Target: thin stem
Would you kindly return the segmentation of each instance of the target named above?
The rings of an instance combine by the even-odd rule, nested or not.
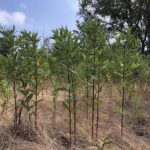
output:
[[[93,96],[92,103],[92,140],[94,136],[94,114],[95,104],[94,106],[95,100],[95,80],[93,78],[93,87],[92,92]]]
[[[98,138],[98,134],[99,124],[99,103],[97,103],[97,118],[96,131],[96,138]],[[97,96],[98,100],[99,102],[99,94],[100,84],[98,82],[98,98]]]
[[[88,80],[87,78],[87,82],[86,93],[86,98],[87,110],[87,120],[89,117],[89,101],[88,103],[89,99],[89,91],[88,84]]]
[[[72,131],[72,122],[71,109],[71,95],[70,82],[70,76],[69,65],[68,67],[68,81],[69,89],[68,87],[69,96],[68,94],[69,104],[69,125],[70,139],[70,145],[71,147],[72,139],[71,135]]]
[[[126,71],[125,73],[126,69],[126,55],[125,46],[123,49],[123,81],[122,94],[122,110],[121,123],[121,140],[123,143],[123,134],[124,120],[124,109],[125,95],[125,81]]]
[[[73,99],[73,109],[74,111],[73,110],[74,120],[74,145],[76,145],[76,96],[75,91],[74,78],[73,73],[71,73],[72,85],[73,89],[72,93]]]
[[[94,119],[95,105],[95,79],[93,79],[93,84],[92,93],[93,97],[92,102],[92,140],[94,137]],[[96,55],[95,42],[95,38],[94,41],[94,54],[93,63],[94,61],[93,74],[95,78],[95,65]]]
[[[38,111],[37,107],[38,95],[38,84],[37,71],[37,59],[35,55],[35,94],[36,92],[35,97],[35,128],[37,128],[37,112],[38,114],[37,110]]]
[[[15,106],[15,113],[14,124],[15,132],[17,129],[17,121],[18,117],[17,112],[17,98],[16,89],[16,85],[15,78],[12,80],[14,80],[13,85],[14,98]]]

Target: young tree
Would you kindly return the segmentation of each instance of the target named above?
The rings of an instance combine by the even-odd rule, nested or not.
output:
[[[120,36],[116,39],[116,43],[115,43],[117,46],[115,52],[117,53],[114,55],[114,59],[116,59],[116,69],[115,73],[118,77],[118,80],[120,77],[120,85],[122,89],[121,95],[122,93],[121,111],[121,140],[123,140],[123,136],[124,120],[124,110],[126,97],[127,85],[130,81],[130,84],[136,82],[136,79],[139,76],[137,75],[141,72],[137,72],[138,69],[141,64],[139,57],[140,55],[137,51],[138,48],[140,47],[139,42],[139,41],[132,36],[131,31],[132,30],[128,29],[128,34],[120,34]],[[136,77],[135,78],[135,73],[136,75]]]
[[[85,63],[87,68],[86,69],[91,77],[90,78],[92,81],[92,140],[94,137],[94,124],[95,112],[96,94],[96,82],[97,82],[100,75],[99,73],[97,75],[97,68],[99,68],[100,62],[101,54],[103,50],[102,50],[105,44],[105,35],[104,30],[100,21],[101,20],[96,19],[92,19],[86,21],[81,24],[78,24],[80,35],[82,39],[81,43],[82,42],[87,44],[84,45],[86,45],[83,55]],[[99,109],[97,106],[97,114],[99,117],[99,112],[98,114]],[[87,74],[87,80],[89,78]],[[97,121],[99,120],[98,118]]]
[[[72,137],[71,139],[72,131],[72,100],[73,102],[73,112],[74,118],[73,116],[74,125],[73,123],[74,131],[74,144],[76,144],[76,96],[75,92],[76,86],[76,81],[75,76],[76,74],[75,69],[77,65],[79,59],[78,50],[78,38],[75,36],[74,36],[72,32],[71,32],[66,28],[62,27],[62,28],[54,30],[53,29],[53,34],[52,38],[54,41],[53,48],[53,55],[54,55],[56,59],[56,63],[58,63],[63,74],[62,75],[67,82],[68,86],[67,90],[66,90],[68,93],[68,99],[65,103],[64,101],[64,106],[68,109],[69,115],[69,120],[70,144],[72,141]]]
[[[18,119],[17,110],[17,84],[16,86],[17,82],[17,67],[18,63],[17,65],[18,50],[17,43],[18,45],[17,41],[18,39],[16,35],[15,34],[15,28],[13,25],[13,28],[9,29],[2,29],[0,33],[1,33],[1,38],[0,42],[1,50],[3,53],[3,55],[5,55],[9,53],[7,60],[5,60],[6,66],[7,77],[13,84],[13,93],[15,110],[14,121],[14,128],[16,132],[18,124],[17,119]]]
[[[33,33],[25,31],[21,31],[20,38],[19,36],[20,50],[18,60],[20,63],[19,70],[20,74],[19,79],[21,83],[20,90],[19,90],[24,96],[24,100],[21,100],[22,105],[19,114],[21,115],[22,108],[25,107],[26,109],[29,113],[29,118],[31,121],[31,115],[34,115],[35,117],[35,125],[36,129],[37,127],[38,105],[40,101],[44,100],[42,99],[38,99],[38,96],[41,90],[41,87],[43,83],[45,80],[47,73],[47,66],[48,68],[47,61],[47,55],[45,49],[41,48],[42,49],[38,48],[38,43],[40,39],[39,38],[37,33]],[[34,100],[33,101],[33,96],[36,99]],[[32,90],[31,88],[32,86]],[[34,111],[33,109],[34,107]]]

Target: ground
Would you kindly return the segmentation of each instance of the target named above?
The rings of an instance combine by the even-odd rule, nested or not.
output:
[[[100,117],[99,126],[98,141],[94,136],[94,140],[91,139],[91,113],[89,110],[89,117],[87,120],[86,106],[84,102],[84,98],[76,97],[82,99],[82,103],[78,106],[77,115],[77,145],[75,149],[73,145],[71,149],[69,146],[69,134],[68,117],[68,113],[62,106],[62,102],[65,98],[65,94],[60,93],[58,99],[57,97],[56,118],[55,123],[53,123],[53,105],[52,88],[49,88],[43,91],[43,94],[38,95],[45,100],[39,105],[38,114],[38,130],[34,129],[33,125],[28,122],[26,117],[28,113],[24,112],[22,124],[20,128],[20,133],[15,137],[12,130],[13,122],[13,107],[10,107],[5,113],[1,114],[0,119],[0,150],[65,150],[69,149],[84,150],[95,150],[99,147],[95,145],[101,145],[104,139],[108,136],[110,143],[104,147],[104,150],[120,150],[121,148],[125,150],[150,150],[150,109],[149,111],[150,102],[148,101],[149,95],[144,95],[144,99],[143,108],[147,115],[145,121],[140,121],[133,125],[128,117],[131,115],[130,109],[127,106],[126,110],[125,124],[123,132],[123,147],[120,139],[120,116],[116,109],[120,102],[120,98],[117,92],[117,86],[112,87],[112,92],[109,92],[108,86],[106,85],[101,94],[101,98],[103,102],[100,106]],[[81,94],[84,91],[80,90]],[[85,105],[85,107],[82,106]]]

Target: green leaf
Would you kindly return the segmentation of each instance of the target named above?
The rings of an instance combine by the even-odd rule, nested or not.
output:
[[[86,61],[86,55],[84,54],[82,54],[84,60]]]
[[[97,77],[93,75],[91,75],[91,80],[97,80]]]
[[[120,63],[120,67],[123,67],[125,65],[122,63]]]
[[[126,82],[122,80],[121,81],[121,87],[124,88],[126,87]]]
[[[98,92],[99,94],[102,90],[102,86],[100,86],[98,90]]]
[[[28,95],[26,99],[26,101],[27,103],[33,99],[31,98],[35,95],[32,93]]]
[[[90,87],[91,87],[93,86],[94,85],[89,82],[86,84]]]
[[[18,88],[19,93],[20,91],[25,97],[27,95],[29,91],[25,90],[22,88]]]
[[[33,112],[29,112],[29,119],[33,114],[35,117],[35,111],[31,111]]]
[[[62,105],[67,111],[69,108],[69,106],[67,102],[65,100],[64,102],[63,100]]]
[[[63,91],[68,92],[68,89],[64,87],[60,87],[62,88],[57,88],[54,90],[53,91],[54,96],[55,94],[56,93],[60,91]]]
[[[27,110],[25,111],[29,111],[29,107],[26,105],[24,101],[22,101],[21,106],[25,109]]]
[[[99,105],[103,103],[104,102],[100,99],[96,99],[95,102],[95,104]]]
[[[34,104],[35,106],[39,104],[38,103],[42,102],[44,100],[42,99],[38,99],[40,100],[34,101]]]
[[[120,77],[122,78],[124,76],[120,73],[115,71],[114,73]]]
[[[77,74],[78,73],[74,70],[70,68],[69,69],[73,74]]]
[[[39,99],[37,102],[37,104],[43,101],[43,99]]]

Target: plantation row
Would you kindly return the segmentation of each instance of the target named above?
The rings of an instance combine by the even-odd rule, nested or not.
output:
[[[38,109],[39,103],[42,103],[43,99],[39,99],[39,94],[45,87],[48,81],[60,83],[59,88],[53,88],[53,96],[54,110],[59,91],[63,91],[67,94],[67,98],[63,101],[62,105],[68,113],[70,139],[70,143],[76,144],[76,138],[78,122],[77,121],[77,112],[80,104],[82,106],[81,100],[77,99],[77,95],[81,94],[78,89],[84,89],[84,98],[82,98],[86,104],[86,108],[87,118],[91,118],[91,136],[93,140],[95,136],[98,138],[99,126],[99,106],[103,105],[100,96],[102,90],[105,83],[109,83],[111,85],[118,83],[121,99],[121,140],[123,135],[124,117],[124,105],[129,96],[129,90],[134,91],[135,85],[141,86],[141,91],[146,83],[149,85],[150,81],[150,57],[139,53],[140,46],[140,41],[132,35],[129,28],[127,34],[119,33],[108,33],[105,29],[100,21],[95,19],[78,23],[78,30],[74,32],[69,31],[66,27],[62,27],[58,29],[52,30],[51,45],[45,42],[41,46],[41,40],[36,32],[34,33],[26,31],[17,32],[13,26],[11,29],[0,28],[0,85],[2,109],[3,113],[7,110],[8,104],[13,102],[11,100],[13,96],[14,116],[14,128],[16,132],[22,121],[22,112],[27,110],[29,121],[35,124],[35,128],[38,128]],[[134,117],[135,120],[139,118],[137,114]],[[62,86],[61,81],[65,82],[65,86]],[[91,115],[88,111],[91,110]],[[21,100],[19,95],[21,95]]]

